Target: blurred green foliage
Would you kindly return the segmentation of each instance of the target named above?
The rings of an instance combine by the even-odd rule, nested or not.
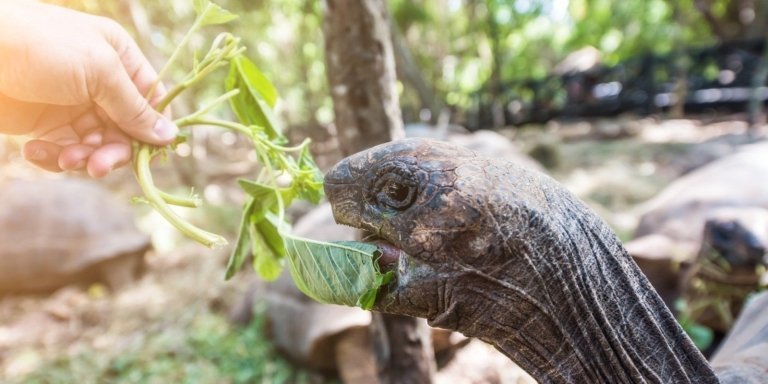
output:
[[[389,0],[392,17],[425,80],[440,104],[463,105],[469,101],[469,94],[494,82],[545,75],[571,52],[589,46],[600,49],[604,64],[613,64],[644,52],[667,53],[686,47],[709,44],[718,40],[750,37],[758,24],[768,27],[761,7],[768,8],[768,1],[757,0],[751,9],[739,9],[744,4],[723,0],[657,0],[635,1],[596,0]],[[322,32],[324,2],[312,0],[266,0],[250,1],[220,0],[221,5],[242,16],[230,28],[232,33],[243,38],[250,56],[274,83],[282,97],[280,109],[289,126],[316,122],[327,123],[332,120],[332,107],[326,83]],[[91,12],[115,18],[135,34],[154,62],[159,62],[174,48],[193,16],[191,0],[152,2],[145,0],[52,0]],[[405,81],[400,87],[404,110],[423,108],[412,86]],[[744,15],[752,15],[751,25],[733,25],[744,21]]]
[[[683,45],[699,45],[714,42],[714,37],[691,1],[651,0],[641,1],[591,0],[435,0],[414,3],[407,0],[392,0],[393,15],[419,60],[426,76],[450,105],[467,103],[467,94],[480,88],[493,78],[493,70],[498,70],[498,82],[546,75],[571,52],[589,46],[601,50],[603,64],[613,64],[644,52],[666,53]],[[494,59],[498,64],[498,69],[494,69]]]
[[[108,352],[92,350],[60,358],[40,367],[33,373],[18,380],[26,384],[104,383],[124,384],[133,383],[298,383],[310,383],[310,375],[292,366],[282,358],[278,357],[264,334],[263,311],[257,311],[254,321],[245,328],[233,328],[224,317],[213,314],[199,314],[183,327],[172,326],[167,329],[151,331],[135,339],[121,350],[114,348]]]

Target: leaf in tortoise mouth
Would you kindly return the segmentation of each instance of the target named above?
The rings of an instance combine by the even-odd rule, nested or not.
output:
[[[321,303],[355,306],[368,310],[374,305],[379,289],[394,279],[394,272],[381,273],[377,259],[382,255],[376,245],[352,241],[328,243],[285,235],[287,257],[291,274],[298,288],[306,295]]]
[[[278,194],[286,205],[298,194],[312,192],[312,182],[322,183],[322,179],[316,180],[315,175],[307,173],[310,188],[305,191],[292,189],[282,189],[247,180],[240,180],[241,187],[251,196],[244,209],[239,237],[227,268],[228,279],[244,264],[250,250],[253,255],[254,270],[265,280],[274,280],[280,275],[286,258],[294,282],[303,293],[321,303],[348,305],[369,309],[373,307],[380,287],[389,283],[395,277],[393,272],[382,273],[379,264],[383,254],[390,250],[384,245],[359,242],[323,242],[290,235],[288,226],[280,220],[275,211],[279,209]],[[321,195],[303,196],[310,199]]]

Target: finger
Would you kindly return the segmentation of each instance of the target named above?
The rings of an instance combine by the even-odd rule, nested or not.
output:
[[[82,116],[87,115],[92,108],[86,105],[78,106],[68,106],[46,105],[44,109],[35,122],[32,128],[28,133],[33,137],[40,138],[45,136],[54,131],[66,126],[72,128],[72,122],[79,120]]]
[[[151,138],[147,138],[149,126],[140,124],[129,124],[124,120],[115,117],[115,112],[106,105],[98,103],[120,127],[130,135],[138,139],[154,144],[168,144],[178,132],[178,128],[170,122],[170,115],[161,115],[152,109],[151,104],[156,104],[165,94],[165,88],[160,84],[151,96],[151,102],[145,99],[159,77],[139,47],[122,26],[111,20],[106,20],[103,26],[105,37],[114,50],[123,70],[121,74],[112,77],[121,77],[122,89],[126,93],[128,88],[132,88],[135,94],[125,94],[121,97],[124,103],[132,102],[136,104],[135,113],[140,113],[132,116],[127,113],[122,118],[140,120],[145,118],[155,123],[152,127]],[[142,95],[141,100],[131,101],[136,95]],[[125,84],[129,80],[134,86],[129,87]],[[146,117],[141,116],[146,113]]]
[[[167,90],[165,86],[162,82],[155,84],[158,80],[158,74],[149,62],[133,39],[126,37],[116,41],[113,45],[129,75],[141,94],[146,98],[154,85],[155,88],[149,98],[150,105],[154,107],[161,102],[167,94]],[[161,113],[166,117],[172,119],[172,110],[170,105],[167,105]]]
[[[83,135],[82,138],[81,143],[92,147],[100,147],[103,142],[103,133],[99,130],[95,130]]]
[[[151,144],[162,145],[169,144],[177,134],[178,128],[166,117],[153,109],[132,81],[115,52],[111,52],[107,58],[103,57],[96,61],[95,66],[90,68],[95,72],[94,80],[89,83],[91,97],[98,106],[103,109],[112,121],[121,129],[134,138]]]
[[[61,147],[53,143],[42,140],[31,140],[23,145],[22,153],[25,159],[29,162],[45,170],[53,172],[61,172],[62,170],[58,164],[58,159]]]
[[[65,146],[60,152],[58,158],[58,166],[63,170],[70,171],[83,169],[86,165],[89,157],[95,150],[95,148],[91,146],[80,144]]]
[[[131,148],[130,144],[122,143],[109,143],[95,150],[90,156],[87,163],[87,169],[88,173],[91,177],[98,178],[104,177],[113,169],[126,164],[131,159]]]
[[[99,108],[95,106],[86,112],[73,119],[70,124],[70,125],[78,136],[82,138],[95,131],[104,129],[105,125],[109,120],[105,114],[103,119],[99,114]]]
[[[158,75],[154,68],[136,43],[119,23],[117,23],[110,19],[103,19],[102,27],[102,31],[108,42],[117,53],[126,71],[129,75],[141,94],[146,96],[157,80]],[[167,93],[162,84],[158,84],[150,101],[152,103],[158,101]]]
[[[163,83],[154,84],[158,79],[157,73],[132,39],[124,39],[124,47],[118,45],[115,47],[126,70],[129,75],[141,94],[149,98],[150,105],[155,106],[167,95],[167,89]],[[168,105],[163,112],[166,116],[170,118],[170,108]],[[151,95],[148,94],[152,91]]]
[[[61,147],[80,143],[80,135],[77,134],[70,124],[66,124],[50,130],[41,135],[35,132],[31,135],[37,139],[53,143]]]
[[[126,133],[121,130],[113,123],[110,122],[106,124],[106,129],[101,132],[103,144],[122,143],[127,145],[131,145],[131,138]]]

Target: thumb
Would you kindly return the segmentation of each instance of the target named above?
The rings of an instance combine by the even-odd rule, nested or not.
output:
[[[170,119],[152,108],[148,101],[140,92],[124,68],[118,56],[115,53],[113,58],[100,62],[96,62],[97,67],[92,67],[96,75],[89,86],[92,99],[118,127],[132,137],[144,142],[157,145],[165,145],[171,143],[179,130]]]

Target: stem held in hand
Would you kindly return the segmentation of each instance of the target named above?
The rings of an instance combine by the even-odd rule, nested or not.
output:
[[[227,67],[229,71],[224,83],[225,93],[204,104],[196,111],[175,121],[178,127],[188,129],[194,126],[207,125],[230,130],[251,140],[260,168],[255,180],[239,180],[240,185],[249,196],[243,212],[239,234],[227,267],[226,278],[232,277],[251,253],[254,269],[265,279],[277,279],[288,259],[293,278],[302,291],[319,301],[359,306],[368,309],[372,307],[379,289],[392,279],[392,273],[380,273],[376,263],[379,253],[375,246],[361,243],[323,243],[290,235],[290,227],[284,218],[286,207],[297,197],[317,204],[323,195],[323,177],[309,152],[309,139],[296,146],[288,146],[273,110],[277,101],[277,93],[273,85],[245,55],[239,39],[227,32],[216,36],[206,54],[199,61],[196,55],[191,69],[182,81],[173,86],[155,108],[162,111],[181,94],[205,80],[217,69]],[[170,206],[192,208],[201,206],[201,199],[196,196],[178,196],[167,193],[155,187],[149,164],[153,157],[171,151],[174,147],[158,148],[136,141],[133,156],[133,169],[144,196],[135,200],[145,202],[187,237],[212,248],[228,244],[225,238],[197,227],[176,213]],[[237,17],[207,0],[194,0],[197,18],[160,73],[164,75],[183,57],[182,52],[193,35],[203,26],[228,22]],[[210,115],[211,110],[227,102],[237,121]],[[291,182],[277,183],[285,175]],[[185,135],[179,135],[176,144],[185,140]]]

